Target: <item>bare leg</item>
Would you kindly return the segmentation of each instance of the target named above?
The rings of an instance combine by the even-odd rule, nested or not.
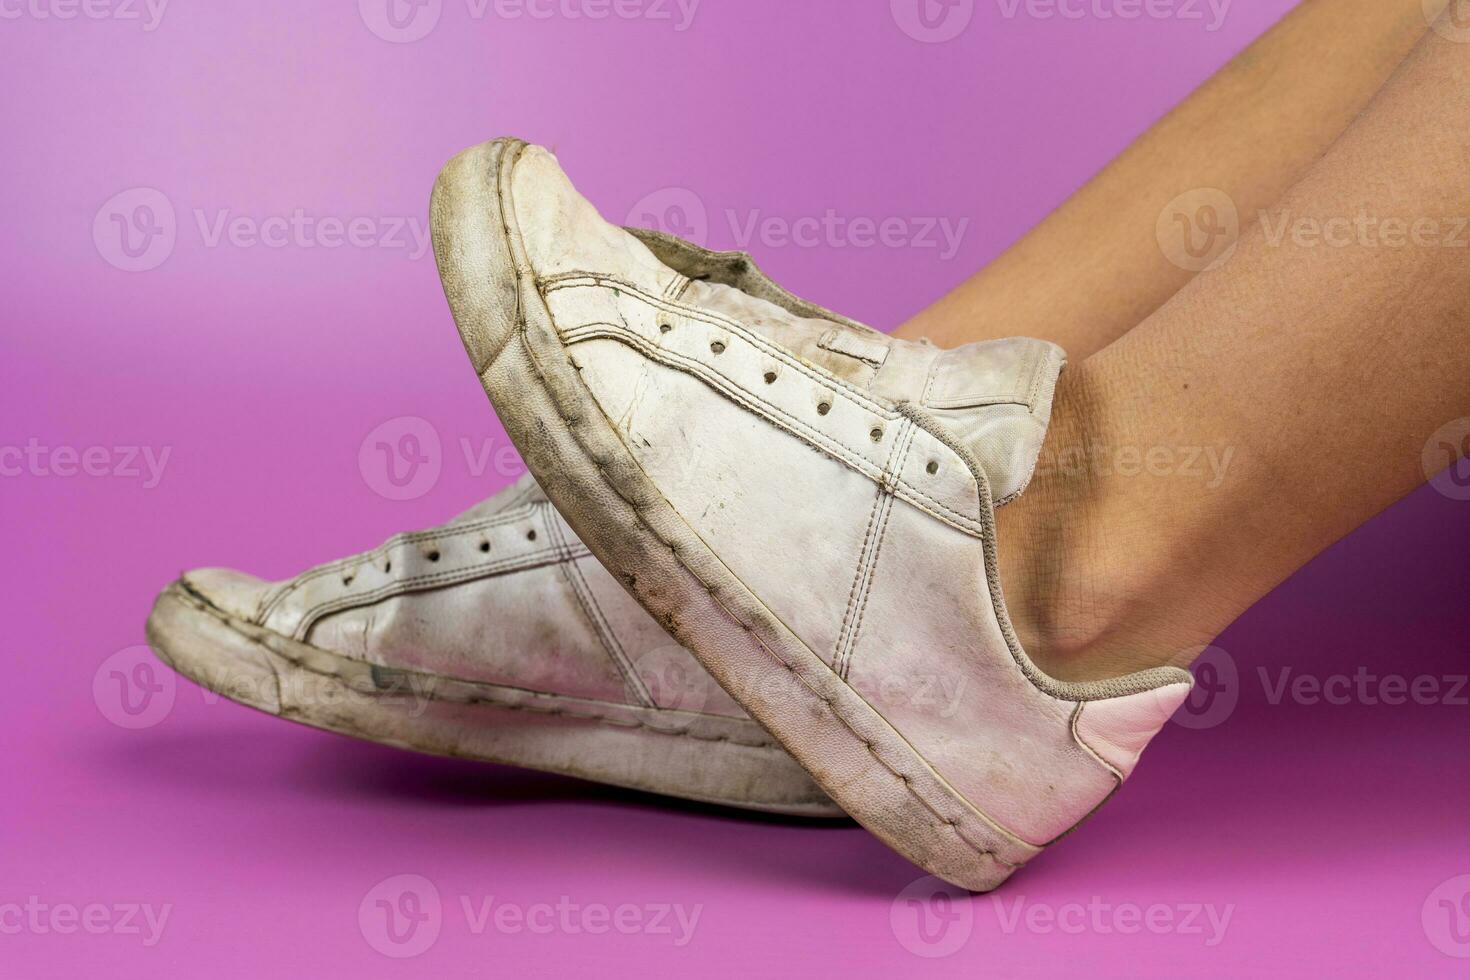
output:
[[[1364,106],[1428,28],[1421,0],[1306,0],[1149,131],[1035,229],[976,276],[899,328],[899,336],[926,336],[945,347],[1002,336],[1025,335],[1052,340],[1079,361],[1142,321],[1195,275],[1166,257],[1155,234],[1160,212],[1176,197],[1197,188],[1217,188],[1234,200],[1243,224],[1272,203],[1316,160]]]
[[[1425,480],[1420,456],[1427,439],[1445,422],[1470,414],[1470,260],[1463,220],[1470,210],[1470,46],[1430,33],[1331,149],[1243,239],[1226,264],[1195,279],[1149,319],[1063,376],[1046,466],[1025,498],[1000,512],[1002,567],[1021,637],[1046,668],[1068,678],[1095,677],[1178,658],[1181,650],[1206,641],[1304,562]],[[1178,473],[1179,454],[1194,446],[1234,455],[1214,480]],[[1122,467],[1123,450],[1175,453],[1172,469]]]

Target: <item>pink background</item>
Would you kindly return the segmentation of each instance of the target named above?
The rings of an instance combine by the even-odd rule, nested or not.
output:
[[[968,218],[959,249],[751,244],[763,266],[796,290],[882,327],[892,326],[996,255],[1164,111],[1285,12],[1290,0],[1238,0],[1215,31],[1205,19],[1047,19],[981,0],[965,30],[943,44],[911,38],[912,0],[703,0],[687,30],[660,18],[472,17],[466,0],[443,0],[439,23],[420,41],[395,44],[374,34],[375,1],[173,0],[153,31],[138,19],[59,19],[67,0],[31,0],[0,18],[0,320],[0,447],[44,446],[49,461],[0,476],[8,630],[0,714],[0,976],[500,976],[578,970],[594,975],[1335,975],[1464,973],[1470,948],[1468,806],[1469,709],[1463,704],[1273,703],[1258,673],[1431,675],[1446,692],[1467,669],[1469,504],[1427,487],[1341,543],[1249,612],[1219,640],[1232,712],[1205,704],[1206,728],[1168,727],[1127,791],[995,896],[930,904],[941,946],[925,946],[899,893],[921,875],[858,828],[746,817],[522,771],[414,756],[295,727],[176,684],[172,709],[140,731],[114,725],[92,682],[106,658],[139,644],[152,596],[184,567],[225,563],[277,578],[450,516],[518,475],[501,453],[506,441],[466,365],[429,257],[393,247],[209,244],[197,221],[293,214],[422,223],[432,175],[460,147],[510,133],[555,146],[582,190],[619,220],[647,195],[672,222],[692,199],[706,210],[708,243],[729,248],[750,217]],[[701,906],[691,941],[661,934],[475,933],[458,898],[517,904]],[[438,941],[413,960],[384,957],[359,927],[358,906],[380,881],[402,873],[427,877],[445,904]],[[439,479],[412,501],[387,500],[357,454],[369,430],[405,415],[427,419],[441,440]],[[5,904],[172,906],[161,939],[6,928]],[[174,250],[151,271],[124,272],[106,201],[137,186],[161,191],[176,215]],[[1131,908],[1158,904],[1182,919],[1194,905],[1231,913],[1221,941],[1182,929],[1120,934]],[[108,447],[107,475],[57,475],[55,448]],[[158,485],[130,475],[112,446],[170,452]],[[462,442],[493,453],[489,470],[467,463]],[[1066,930],[1026,915],[1062,914]],[[1106,910],[1075,919],[1074,903]]]

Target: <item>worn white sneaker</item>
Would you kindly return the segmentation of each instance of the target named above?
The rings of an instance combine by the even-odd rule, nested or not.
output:
[[[745,254],[709,252],[661,233],[615,228],[573,189],[550,152],[511,139],[469,149],[450,162],[437,180],[431,206],[433,238],[446,293],[475,369],[513,439],[553,501],[604,564],[815,777],[832,798],[886,842],[932,873],[975,890],[991,889],[1088,815],[1121,785],[1143,748],[1189,691],[1189,674],[1167,667],[1099,683],[1065,683],[1046,676],[1027,658],[1011,629],[997,576],[993,509],[1021,494],[1036,463],[1063,354],[1049,343],[1017,338],[948,350],[894,339],[793,297],[760,273]]]
[[[147,625],[148,640],[163,661],[204,687],[270,714],[363,739],[429,753],[506,763],[679,797],[754,809],[813,816],[843,815],[769,735],[743,713],[684,649],[675,644],[590,555],[529,476],[440,528],[395,536],[375,550],[318,567],[276,584],[223,568],[188,572],[159,596]]]

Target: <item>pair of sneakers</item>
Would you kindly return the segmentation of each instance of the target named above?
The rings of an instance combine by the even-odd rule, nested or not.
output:
[[[283,718],[405,748],[531,767],[684,798],[813,817],[848,814],[929,873],[974,890],[990,890],[1097,809],[1130,774],[1143,748],[1190,691],[1187,672],[1163,667],[1098,683],[1051,679],[1026,657],[1009,623],[997,571],[994,511],[1022,493],[1036,464],[1064,356],[1053,344],[1018,338],[947,349],[892,338],[790,295],[739,253],[716,253],[659,232],[610,225],[572,186],[549,151],[507,138],[465,150],[442,170],[430,201],[433,244],[448,301],[475,371],[531,474],[443,527],[395,536],[379,548],[273,584],[230,570],[191,571],[162,593],[149,620],[149,639],[163,660],[200,683]]]

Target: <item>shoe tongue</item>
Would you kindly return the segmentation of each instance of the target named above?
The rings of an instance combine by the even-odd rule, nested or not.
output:
[[[935,418],[965,446],[988,476],[993,505],[1001,506],[1020,495],[1032,479],[1048,427],[1056,383],[1066,361],[1062,349],[1053,344],[1028,338],[1011,338],[980,342],[941,352],[934,361],[917,404]]]

